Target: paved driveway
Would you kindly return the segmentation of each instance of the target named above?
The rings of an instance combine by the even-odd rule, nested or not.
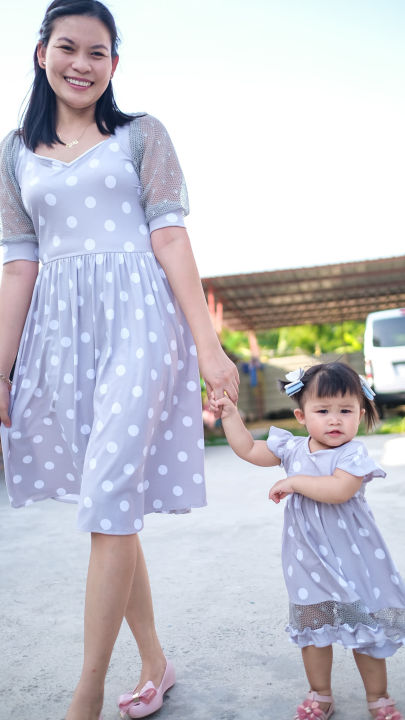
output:
[[[228,447],[207,448],[206,460],[209,506],[185,516],[148,516],[142,538],[150,570],[158,628],[167,655],[175,661],[179,680],[156,718],[183,720],[289,720],[307,688],[297,649],[289,643],[283,629],[287,615],[287,601],[279,558],[283,508],[267,501],[267,489],[283,471],[255,468],[238,459]],[[21,510],[10,510],[2,482],[0,490],[1,574],[0,605],[2,617],[0,668],[0,720],[61,720],[80,668],[84,587],[90,538],[74,529],[76,508],[49,500]],[[374,480],[368,487],[368,499],[401,572],[405,578],[405,436],[371,436],[365,440],[371,454],[388,472],[387,480]],[[351,654],[338,646],[335,653],[334,690],[337,703],[336,720],[365,720],[369,717]],[[134,644],[126,627],[122,628],[113,657],[106,687],[104,720],[116,719],[115,696],[135,683],[139,666]],[[390,689],[405,713],[404,653],[402,649],[389,661]]]

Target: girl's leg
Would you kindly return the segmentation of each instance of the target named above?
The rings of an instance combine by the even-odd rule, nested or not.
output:
[[[137,643],[142,663],[142,669],[137,689],[142,687],[148,680],[152,681],[157,688],[160,684],[166,667],[166,660],[156,633],[152,599],[147,569],[141,545],[137,535],[137,559],[135,572],[125,612],[125,617]]]
[[[368,655],[353,650],[353,655],[364,685],[366,692],[367,702],[375,701],[382,697],[388,697],[387,688],[387,678],[386,663],[385,659],[374,658]],[[373,709],[372,715],[376,716],[378,711]]]
[[[331,678],[333,655],[332,645],[321,648],[311,645],[306,647],[302,648],[302,656],[308,681],[311,689],[321,695],[332,696],[331,683]],[[326,711],[329,709],[330,703],[319,703],[322,710]]]
[[[130,594],[135,571],[139,541],[136,534],[131,535],[117,536],[91,533],[91,549],[87,581],[84,624],[84,656],[82,673],[65,720],[98,720],[102,707],[105,678],[114,644],[123,619]]]

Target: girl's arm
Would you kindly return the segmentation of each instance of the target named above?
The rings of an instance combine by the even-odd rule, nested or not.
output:
[[[25,260],[17,260],[4,264],[2,272],[2,280],[0,288],[0,373],[8,377],[15,361],[22,333],[38,271],[38,263]],[[0,381],[0,420],[6,427],[10,427],[11,423],[8,413],[9,401],[9,389],[5,381]]]
[[[360,488],[364,477],[354,476],[341,469],[337,468],[332,475],[324,476],[316,476],[298,475],[289,477],[279,481],[272,487],[269,493],[269,498],[277,503],[287,495],[295,492],[303,495],[316,501],[333,504],[340,504],[345,502],[351,498]]]
[[[236,402],[238,396],[239,376],[236,367],[222,349],[211,320],[188,235],[184,227],[172,226],[154,230],[151,234],[152,247],[155,255],[165,272],[174,293],[186,317],[196,344],[200,370],[201,374],[205,381],[209,396],[213,390],[215,397],[221,397],[225,390],[231,399]]]
[[[225,434],[230,445],[236,454],[243,459],[253,464],[260,466],[268,467],[280,465],[280,459],[270,451],[265,441],[255,440],[245,426],[235,405],[229,398],[223,397],[216,401],[212,398],[211,403],[212,409],[216,411],[222,409],[221,418]]]

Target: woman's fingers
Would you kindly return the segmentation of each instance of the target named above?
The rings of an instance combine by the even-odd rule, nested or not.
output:
[[[8,414],[8,410],[5,409],[0,407],[0,423],[4,425],[5,427],[9,427],[11,426],[11,422],[10,418]]]
[[[0,422],[6,427],[11,427],[11,422],[8,411],[9,409],[9,401],[10,397],[9,395],[9,391],[7,387],[1,387],[0,392]]]

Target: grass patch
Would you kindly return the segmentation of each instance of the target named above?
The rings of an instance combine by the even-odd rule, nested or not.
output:
[[[375,432],[378,434],[405,433],[405,417],[395,417],[391,418],[384,419],[380,422],[378,427]]]

